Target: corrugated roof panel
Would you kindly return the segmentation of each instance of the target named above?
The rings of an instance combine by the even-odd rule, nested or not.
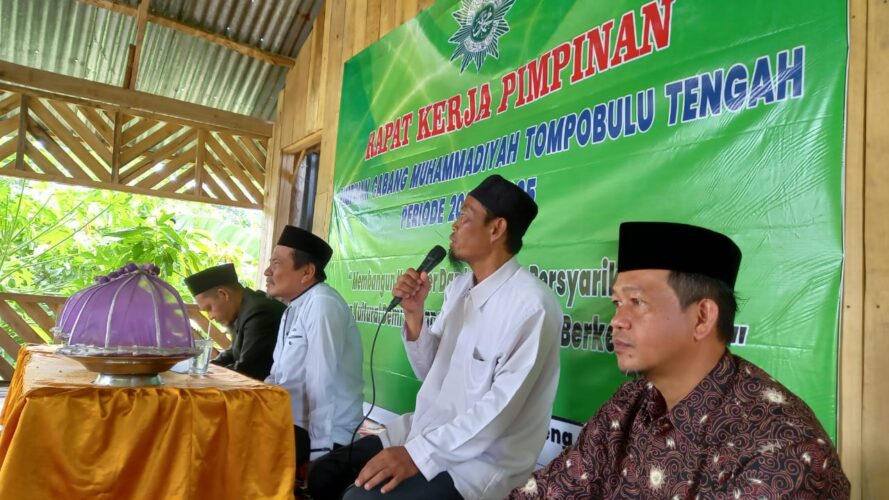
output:
[[[127,58],[127,47],[135,39],[135,18],[73,0],[0,0],[0,59],[40,69],[119,86],[123,84]],[[147,26],[136,87],[142,91],[270,120],[275,118],[276,100],[285,80],[287,68],[268,64],[207,41],[149,22]],[[296,57],[324,0],[151,0],[150,13],[182,22],[270,52]],[[126,0],[117,2],[136,7],[140,0]]]
[[[127,43],[113,43],[119,40],[127,40],[133,37],[133,21],[125,16],[69,0],[42,0],[38,1],[0,0],[0,56],[4,60],[36,68],[100,82],[120,85],[124,75],[127,47]]]
[[[219,45],[150,23],[147,29],[137,84],[139,90],[208,106],[266,118],[274,118],[276,94],[283,86],[287,68],[267,64],[261,61],[227,49]]]

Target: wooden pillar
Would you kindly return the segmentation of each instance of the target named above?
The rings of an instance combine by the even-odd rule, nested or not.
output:
[[[867,4],[866,79],[866,113],[864,129],[865,152],[864,161],[864,302],[863,382],[862,393],[862,468],[860,478],[863,498],[884,498],[889,490],[889,436],[886,430],[889,419],[889,381],[885,367],[889,358],[889,262],[889,154],[889,124],[886,120],[886,111],[889,107],[889,29],[889,5],[883,0],[869,0]]]
[[[20,99],[19,120],[19,124],[17,142],[17,151],[15,165],[15,170],[25,170],[25,158],[27,147],[27,136],[29,116],[28,113],[28,105],[29,95],[22,93]]]
[[[131,56],[126,77],[125,87],[134,90],[136,89],[136,81],[140,65],[142,49],[148,16],[148,7],[151,0],[141,0],[136,17],[136,32],[134,44],[130,44]]]
[[[115,184],[119,183],[120,162],[122,143],[122,127],[125,117],[121,112],[114,112],[114,129],[112,139],[111,173],[111,182]]]
[[[207,131],[203,129],[198,129],[198,140],[196,150],[196,155],[194,181],[195,181],[194,190],[194,195],[201,196],[203,193],[203,180],[204,160],[206,152],[206,137]]]

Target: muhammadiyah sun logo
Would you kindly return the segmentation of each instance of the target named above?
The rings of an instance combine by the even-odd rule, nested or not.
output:
[[[461,27],[450,37],[449,42],[458,45],[450,59],[452,61],[462,56],[460,71],[462,74],[471,61],[479,72],[488,54],[495,59],[499,58],[499,50],[498,41],[500,37],[507,33],[510,29],[505,17],[514,4],[516,0],[461,0],[462,7],[452,14]]]

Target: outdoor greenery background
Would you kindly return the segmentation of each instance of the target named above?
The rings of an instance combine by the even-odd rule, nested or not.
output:
[[[0,291],[65,296],[93,283],[94,278],[133,262],[137,264],[154,263],[161,269],[161,278],[177,288],[186,302],[194,301],[183,282],[183,277],[207,267],[227,262],[234,262],[242,282],[248,286],[254,286],[258,268],[260,211],[143,196],[120,192],[82,188],[6,177],[1,177],[0,185]]]

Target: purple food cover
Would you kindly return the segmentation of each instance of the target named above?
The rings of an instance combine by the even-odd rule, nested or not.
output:
[[[124,267],[107,275],[96,278],[97,283],[74,294],[66,302],[57,322],[58,329],[69,336],[67,350],[84,354],[104,354],[119,353],[168,355],[186,353],[193,350],[194,344],[187,311],[179,294],[173,287],[158,277],[159,269],[151,264],[140,266],[130,263]]]

